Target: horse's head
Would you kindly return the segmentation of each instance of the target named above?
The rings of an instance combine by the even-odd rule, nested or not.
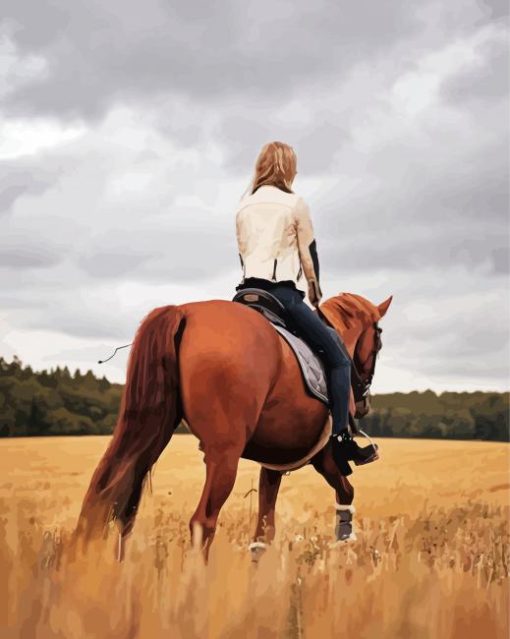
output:
[[[379,320],[385,315],[392,301],[392,296],[377,306],[360,296],[349,293],[344,293],[326,301],[320,308],[320,312],[337,331],[341,336],[353,361],[353,368],[352,383],[356,408],[356,418],[360,418],[366,415],[370,409],[370,389],[375,370],[377,355],[382,347],[381,335],[382,331],[378,324]]]

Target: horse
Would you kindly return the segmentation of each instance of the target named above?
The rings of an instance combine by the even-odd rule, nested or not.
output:
[[[329,421],[328,406],[306,392],[300,368],[292,349],[262,314],[241,304],[224,300],[211,300],[154,308],[141,322],[135,336],[128,363],[126,382],[112,438],[94,473],[84,498],[75,533],[86,543],[92,538],[102,535],[114,519],[119,529],[119,558],[123,555],[124,541],[133,528],[144,484],[153,466],[183,419],[199,441],[206,467],[206,476],[201,497],[189,523],[192,542],[201,544],[207,557],[214,535],[219,514],[233,487],[240,457],[260,463],[258,519],[252,546],[259,549],[273,540],[275,533],[274,513],[283,468],[297,467],[307,460],[336,492],[337,530],[347,523],[347,538],[352,536],[349,526],[354,490],[347,478],[340,473],[324,437]],[[351,392],[350,413],[368,411],[368,394],[380,343],[378,322],[385,314],[391,302],[391,297],[377,306],[357,294],[343,293],[324,301],[316,311],[341,337],[358,373],[359,382],[364,388],[363,399],[356,404]]]

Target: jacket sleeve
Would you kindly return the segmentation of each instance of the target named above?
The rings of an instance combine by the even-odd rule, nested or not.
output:
[[[236,215],[236,233],[238,248],[238,252],[241,264],[242,269],[244,274],[244,262],[243,255],[245,254],[246,246],[246,240],[243,233],[243,228],[240,219],[240,215],[238,212]]]
[[[320,288],[319,271],[319,261],[317,251],[316,241],[314,237],[314,232],[309,209],[307,205],[302,198],[299,198],[295,210],[295,220],[299,253],[301,264],[310,288],[314,290],[317,302],[322,296],[322,292]]]

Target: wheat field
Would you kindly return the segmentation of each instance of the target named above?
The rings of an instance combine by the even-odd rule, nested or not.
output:
[[[382,460],[354,471],[357,542],[333,548],[334,496],[322,478],[308,467],[284,477],[277,507],[277,538],[258,564],[253,564],[247,549],[256,519],[258,466],[242,459],[236,485],[223,511],[208,565],[189,543],[188,522],[200,495],[205,470],[195,437],[176,435],[158,462],[144,497],[124,563],[115,562],[116,531],[84,556],[71,556],[69,539],[92,471],[108,442],[107,436],[0,440],[0,636],[4,639],[96,639],[295,638],[310,639],[336,637],[427,639],[507,638],[509,633],[509,446],[501,443],[381,439]]]

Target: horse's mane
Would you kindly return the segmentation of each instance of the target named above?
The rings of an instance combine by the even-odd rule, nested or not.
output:
[[[355,319],[359,320],[364,326],[377,321],[380,319],[380,313],[378,307],[365,298],[357,294],[344,292],[328,299],[320,305],[320,310],[331,323],[336,322],[340,319],[347,329],[351,328]]]

